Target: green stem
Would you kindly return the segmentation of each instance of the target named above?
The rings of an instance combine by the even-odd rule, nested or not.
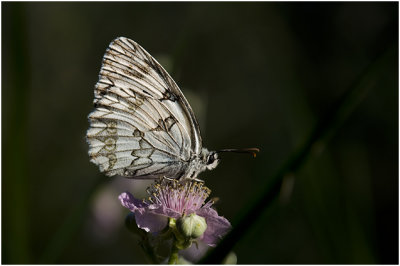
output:
[[[172,245],[171,252],[168,262],[168,264],[177,264],[178,262],[178,252],[179,250],[176,245],[176,240],[174,240]]]

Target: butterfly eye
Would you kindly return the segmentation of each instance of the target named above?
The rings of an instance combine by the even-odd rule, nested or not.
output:
[[[207,159],[207,164],[212,164],[213,163],[215,159],[214,154],[210,154]]]

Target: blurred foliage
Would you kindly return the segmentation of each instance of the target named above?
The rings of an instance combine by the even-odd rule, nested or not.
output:
[[[28,3],[2,2],[2,263],[102,263],[146,263],[145,258],[136,240],[124,225],[126,213],[119,205],[116,197],[126,189],[140,194],[146,183],[118,178],[106,178],[89,160],[84,136],[88,126],[87,115],[92,110],[93,88],[97,80],[101,59],[109,42],[117,36],[126,36],[136,41],[166,66],[192,105],[200,123],[205,147],[213,149],[248,147],[259,147],[261,152],[256,159],[234,154],[225,154],[219,168],[201,175],[213,191],[212,196],[219,197],[218,211],[234,223],[247,209],[262,187],[304,142],[317,122],[337,101],[375,59],[391,45],[398,46],[398,2],[279,3],[139,3]],[[294,179],[289,176],[284,180],[278,204],[264,212],[234,248],[238,263],[297,263],[391,263],[398,264],[398,54],[379,70],[384,74],[371,88],[359,106],[316,155],[305,161]]]

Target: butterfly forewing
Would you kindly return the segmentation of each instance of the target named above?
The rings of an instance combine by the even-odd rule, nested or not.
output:
[[[193,154],[198,155],[201,150],[201,140],[199,127],[192,111],[187,101],[174,81],[155,59],[136,43],[129,39],[121,37],[116,39],[111,43],[104,56],[98,82],[95,87],[94,111],[89,115],[90,127],[87,133],[87,139],[90,147],[89,152],[92,162],[100,166],[100,170],[109,175],[120,175],[135,178],[155,178],[163,175],[177,178],[184,173]]]

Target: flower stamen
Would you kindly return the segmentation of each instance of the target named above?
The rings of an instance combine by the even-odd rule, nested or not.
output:
[[[160,204],[180,213],[190,213],[195,211],[202,207],[205,201],[208,197],[212,191],[208,187],[204,186],[202,182],[198,182],[193,180],[184,180],[180,181],[173,179],[159,178],[161,179],[156,180],[154,184],[147,189],[147,191],[150,196],[146,201],[150,204]]]

